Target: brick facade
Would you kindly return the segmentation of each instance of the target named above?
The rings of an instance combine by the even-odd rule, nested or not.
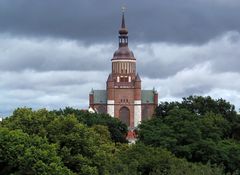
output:
[[[106,83],[106,90],[92,90],[89,96],[89,104],[92,109],[99,113],[107,113],[113,117],[118,118],[125,123],[131,128],[136,127],[142,120],[146,120],[152,117],[155,109],[158,104],[158,93],[154,90],[141,90],[141,81],[140,77],[136,72],[136,59],[132,51],[128,47],[128,31],[125,25],[124,13],[123,15],[121,27],[119,31],[119,46],[118,50],[114,54],[112,60],[112,72],[110,73]]]

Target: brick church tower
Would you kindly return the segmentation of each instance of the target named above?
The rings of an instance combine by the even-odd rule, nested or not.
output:
[[[114,54],[111,60],[112,64],[112,71],[109,75],[106,84],[106,90],[92,90],[89,95],[89,103],[90,109],[95,111],[99,113],[107,113],[113,117],[119,118],[123,122],[131,128],[137,127],[137,126],[142,120],[149,119],[153,114],[155,109],[158,104],[158,93],[154,90],[141,90],[141,81],[140,77],[137,73],[136,68],[136,59],[132,51],[128,47],[128,31],[125,25],[124,11],[122,15],[122,20],[121,27],[119,30],[119,48]]]

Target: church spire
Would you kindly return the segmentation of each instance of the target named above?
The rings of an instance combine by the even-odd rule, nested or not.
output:
[[[119,36],[120,34],[119,39],[119,47],[129,46],[128,45],[128,31],[125,24],[125,9],[127,8],[123,7],[122,8],[122,19],[121,28],[119,30]]]
[[[125,23],[124,10],[122,13],[122,23],[121,28],[125,28]]]

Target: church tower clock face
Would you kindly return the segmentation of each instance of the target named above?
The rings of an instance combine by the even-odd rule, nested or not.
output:
[[[122,14],[121,25],[119,30],[118,43],[118,49],[115,51],[111,60],[112,66],[111,65],[112,70],[108,77],[106,84],[106,90],[92,90],[89,95],[89,106],[91,110],[100,113],[106,113],[113,117],[117,118],[127,125],[130,129],[137,127],[142,120],[142,111],[144,108],[144,118],[150,118],[154,112],[154,110],[158,103],[158,93],[154,90],[141,90],[141,78],[137,72],[136,63],[136,59],[133,53],[128,46],[129,42],[128,35],[128,30],[125,23],[125,14],[123,10]]]

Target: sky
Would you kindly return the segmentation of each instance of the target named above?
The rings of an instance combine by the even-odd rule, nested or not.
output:
[[[238,112],[240,105],[240,0],[120,0],[36,0],[0,0],[0,116],[9,116],[16,108],[21,107],[56,109],[63,108],[67,106],[83,109],[88,109],[88,95],[91,89],[105,89],[107,77],[111,70],[111,59],[114,52],[118,47],[118,31],[121,19],[121,8],[123,4],[127,9],[125,13],[126,24],[129,31],[129,45],[137,60],[137,70],[142,80],[142,89],[156,89],[159,94],[159,101],[174,101],[192,95],[210,96],[215,99],[222,98],[235,105]]]

